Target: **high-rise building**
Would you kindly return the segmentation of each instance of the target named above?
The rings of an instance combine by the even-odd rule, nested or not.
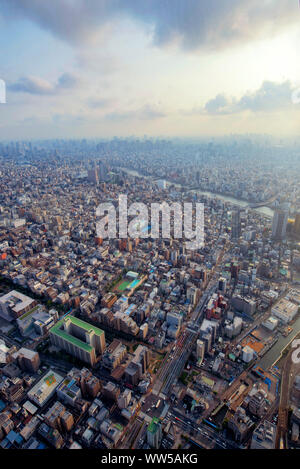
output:
[[[88,170],[88,178],[89,182],[91,182],[97,185],[99,183],[98,170],[95,164],[93,168]]]
[[[233,210],[231,214],[231,235],[232,239],[237,239],[240,237],[241,233],[240,210]]]
[[[288,219],[288,211],[280,209],[277,209],[274,213],[272,227],[272,238],[276,240],[282,240],[285,238]]]
[[[221,277],[218,282],[218,290],[223,293],[227,292],[226,291],[227,282],[226,278]]]
[[[205,350],[205,345],[203,341],[198,339],[196,345],[196,352],[197,356],[198,364],[201,364],[204,358]]]
[[[103,354],[105,347],[105,333],[100,329],[73,316],[68,316],[59,321],[50,331],[50,338],[52,343],[66,351],[81,360],[88,363],[93,366],[98,360],[99,356]]]
[[[159,449],[161,443],[162,435],[162,428],[159,419],[154,417],[148,427],[147,432],[147,441],[148,443],[152,448]]]
[[[108,177],[108,170],[106,166],[103,162],[99,161],[99,167],[98,171],[99,179],[100,182],[106,182]]]
[[[298,236],[300,236],[300,213],[297,213],[295,219],[294,229],[294,233]]]

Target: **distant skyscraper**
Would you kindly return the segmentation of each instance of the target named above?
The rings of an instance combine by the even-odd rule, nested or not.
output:
[[[94,168],[88,170],[88,180],[93,183],[96,184],[98,184],[99,183],[98,170],[95,164],[94,167]]]
[[[294,229],[294,233],[299,236],[300,236],[300,213],[297,213],[295,219]]]
[[[288,211],[283,210],[281,209],[277,209],[274,214],[273,218],[272,229],[272,238],[276,240],[281,240],[285,238],[288,218]]]
[[[237,239],[240,237],[241,233],[240,210],[233,210],[231,216],[231,236],[233,239]]]
[[[100,160],[99,162],[99,166],[98,171],[99,181],[102,182],[106,182],[107,180],[108,174],[108,170],[105,164],[103,164]]]

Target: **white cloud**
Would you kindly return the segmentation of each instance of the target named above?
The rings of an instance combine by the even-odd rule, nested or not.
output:
[[[34,95],[54,95],[64,90],[68,89],[72,89],[78,85],[79,79],[74,75],[70,73],[65,73],[59,77],[56,83],[53,84],[48,81],[43,79],[39,77],[33,76],[22,77],[17,81],[8,85],[8,89],[13,92],[20,93],[26,93]]]

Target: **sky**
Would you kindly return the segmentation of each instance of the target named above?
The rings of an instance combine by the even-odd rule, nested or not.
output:
[[[0,0],[0,79],[6,83],[6,104],[0,104],[0,140],[86,137],[109,138],[115,136],[213,136],[249,133],[264,133],[279,136],[300,135],[300,8],[297,0],[52,0]]]

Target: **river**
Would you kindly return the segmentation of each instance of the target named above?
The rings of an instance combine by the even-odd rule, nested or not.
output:
[[[230,196],[215,193],[208,191],[199,190],[195,190],[194,192],[200,194],[213,198],[217,198],[224,201],[241,207],[245,207],[249,205],[249,202]],[[260,207],[255,209],[251,209],[269,218],[273,218],[274,212],[271,208],[267,207]],[[154,178],[151,176],[146,176],[142,174],[135,170],[131,170],[123,167],[118,169],[120,169],[124,171],[133,176],[146,178],[151,180]],[[173,185],[180,188],[183,186],[180,184],[174,183],[171,181],[166,180],[167,185]]]
[[[293,330],[286,338],[280,334],[278,341],[271,348],[262,358],[257,364],[263,369],[266,370],[272,366],[275,362],[279,360],[283,351],[290,342],[293,341],[300,331],[300,315],[292,326]]]

